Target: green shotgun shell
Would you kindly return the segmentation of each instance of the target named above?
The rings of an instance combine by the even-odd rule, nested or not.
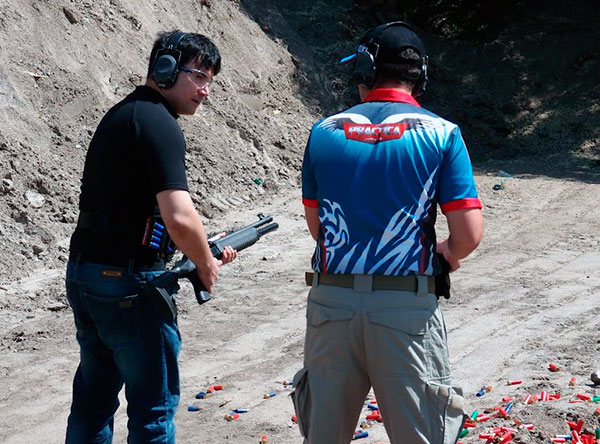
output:
[[[595,431],[595,437],[598,439],[600,439],[600,428],[596,428]]]
[[[472,415],[471,416],[471,420],[474,421],[475,421],[478,415],[478,411],[474,411]]]
[[[464,437],[469,433],[468,428],[467,430],[466,428],[462,430],[460,434],[459,438],[463,438]]]
[[[592,402],[599,402],[600,400],[600,396],[595,396],[592,398]]]

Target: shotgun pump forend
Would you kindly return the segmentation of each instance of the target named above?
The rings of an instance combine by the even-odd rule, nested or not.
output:
[[[188,279],[192,284],[198,304],[202,304],[211,299],[211,295],[207,292],[198,275],[196,265],[184,255],[171,269],[146,284],[146,294],[154,301],[162,316],[167,320],[174,320],[176,316],[175,294],[178,288],[177,281],[183,278]],[[231,232],[219,239],[209,242],[209,246],[214,257],[220,259],[225,248],[230,245],[234,250],[240,251],[253,245],[265,234],[277,229],[279,225],[273,221],[273,217],[258,213],[259,220],[243,228]]]

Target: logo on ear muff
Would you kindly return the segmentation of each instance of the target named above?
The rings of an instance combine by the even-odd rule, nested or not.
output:
[[[178,31],[169,37],[167,41],[162,48],[157,51],[155,60],[152,69],[152,78],[159,87],[164,88],[171,88],[174,84],[177,78],[179,71],[179,65],[181,57],[181,52],[177,47],[186,33]]]

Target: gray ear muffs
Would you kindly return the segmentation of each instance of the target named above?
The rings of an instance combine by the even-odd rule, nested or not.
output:
[[[153,65],[151,74],[152,78],[159,87],[164,88],[171,88],[176,81],[179,70],[179,65],[181,57],[181,52],[177,47],[186,33],[177,31],[171,36],[169,38],[163,47],[157,51],[156,57]]]

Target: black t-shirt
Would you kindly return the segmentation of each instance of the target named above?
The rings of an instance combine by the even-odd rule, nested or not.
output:
[[[93,137],[88,150],[83,174],[79,207],[80,211],[102,215],[111,221],[111,227],[117,226],[108,233],[77,228],[71,239],[71,254],[81,253],[85,260],[106,264],[122,265],[125,258],[134,258],[138,264],[154,262],[156,254],[141,244],[147,217],[152,215],[157,203],[155,194],[168,189],[188,190],[185,167],[185,141],[184,136],[176,120],[177,116],[160,93],[146,86],[139,86],[122,101],[109,110],[100,123]]]

